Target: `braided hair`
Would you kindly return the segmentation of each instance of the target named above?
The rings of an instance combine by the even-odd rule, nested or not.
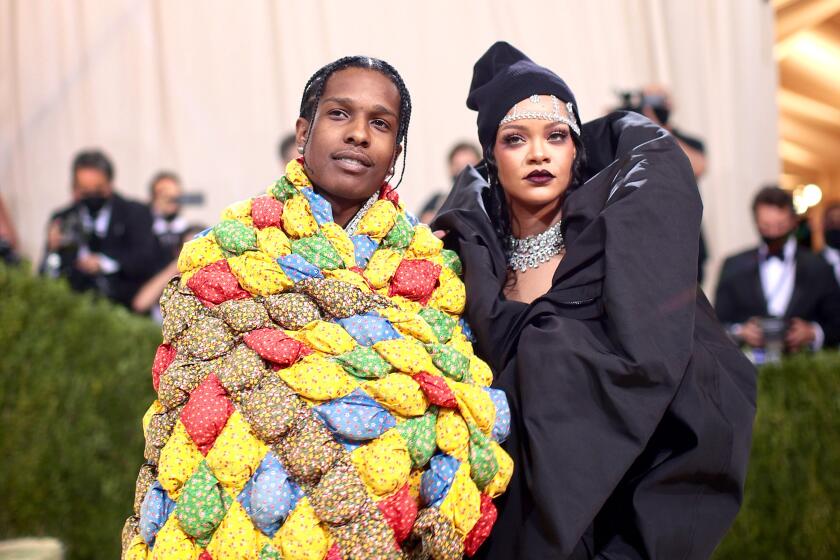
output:
[[[493,152],[494,144],[483,145],[484,164],[490,188],[486,203],[487,212],[496,233],[503,245],[512,234],[511,217],[504,190],[499,179],[497,166]],[[571,168],[571,175],[570,182],[564,195],[578,187],[585,181],[584,172],[586,165],[586,155],[583,142],[578,135],[571,133],[571,137],[576,149],[576,153]]]
[[[338,71],[350,68],[358,68],[374,70],[386,76],[397,88],[400,98],[399,122],[396,135],[397,145],[402,145],[403,162],[399,179],[395,188],[401,183],[404,175],[407,150],[408,129],[412,108],[410,95],[401,76],[394,67],[382,60],[375,58],[363,56],[350,56],[341,58],[322,67],[312,75],[305,85],[301,101],[299,116],[309,122],[306,139],[306,144],[308,144],[319,103],[327,82],[331,75]]]

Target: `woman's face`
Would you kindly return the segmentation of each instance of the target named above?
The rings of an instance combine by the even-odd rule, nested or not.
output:
[[[505,124],[498,128],[493,151],[497,166],[500,183],[509,201],[515,205],[537,208],[557,202],[570,185],[572,164],[576,154],[576,149],[567,124],[538,119],[520,119]],[[518,103],[520,112],[529,111],[553,113],[552,97],[542,95],[536,104],[527,99]],[[560,104],[561,115],[567,116],[565,105]]]
[[[322,195],[335,207],[362,203],[381,187],[401,149],[395,142],[399,123],[400,96],[397,88],[388,77],[377,71],[363,68],[349,68],[335,72],[329,77],[322,93],[311,130],[307,119],[299,118],[296,125],[297,144],[306,146],[304,155],[306,173]],[[307,143],[306,134],[310,135]]]

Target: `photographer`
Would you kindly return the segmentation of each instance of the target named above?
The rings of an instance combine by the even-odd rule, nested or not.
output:
[[[727,258],[722,269],[717,290],[715,306],[719,319],[726,324],[731,335],[753,351],[756,361],[772,361],[782,350],[791,352],[806,349],[818,350],[825,346],[836,346],[840,340],[840,289],[831,269],[821,257],[797,245],[793,232],[798,222],[791,194],[776,186],[762,188],[753,201],[753,215],[762,243],[757,247]]]
[[[154,264],[156,243],[152,231],[152,221],[148,208],[141,204],[123,198],[113,192],[113,165],[101,151],[84,151],[77,155],[72,165],[73,205],[53,213],[48,230],[47,251],[41,271],[53,277],[65,276],[76,291],[92,290],[127,307],[142,283],[155,271]]]
[[[182,207],[183,191],[180,179],[173,171],[159,171],[150,182],[150,199],[149,208],[153,219],[152,230],[158,244],[157,256],[158,270],[164,268],[172,259],[176,258],[181,246],[181,238],[189,226],[188,222],[180,215]]]
[[[657,124],[670,132],[674,137],[689,160],[695,179],[699,180],[704,173],[706,168],[705,144],[698,138],[689,135],[673,126],[670,121],[670,117],[673,110],[673,104],[669,91],[660,85],[649,85],[638,91],[628,91],[618,92],[622,102],[620,109],[636,112],[644,115]],[[701,230],[699,242],[698,269],[698,283],[702,283],[704,275],[704,266],[708,256],[704,237]]]

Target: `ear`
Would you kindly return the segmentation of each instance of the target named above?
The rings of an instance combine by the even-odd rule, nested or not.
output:
[[[309,130],[309,121],[303,117],[299,117],[296,122],[295,127],[295,137],[297,146],[306,146],[306,136]]]
[[[391,164],[391,166],[395,166],[397,160],[402,152],[403,149],[401,144],[397,144],[394,153]]]

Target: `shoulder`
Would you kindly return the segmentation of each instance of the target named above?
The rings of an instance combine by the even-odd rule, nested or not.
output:
[[[152,216],[148,206],[137,201],[125,198],[118,195],[114,195],[112,204],[115,212],[119,212],[128,215],[143,217]]]
[[[725,259],[722,268],[722,276],[725,274],[738,274],[750,269],[757,263],[758,255],[758,249],[754,247],[735,254],[730,256]]]

